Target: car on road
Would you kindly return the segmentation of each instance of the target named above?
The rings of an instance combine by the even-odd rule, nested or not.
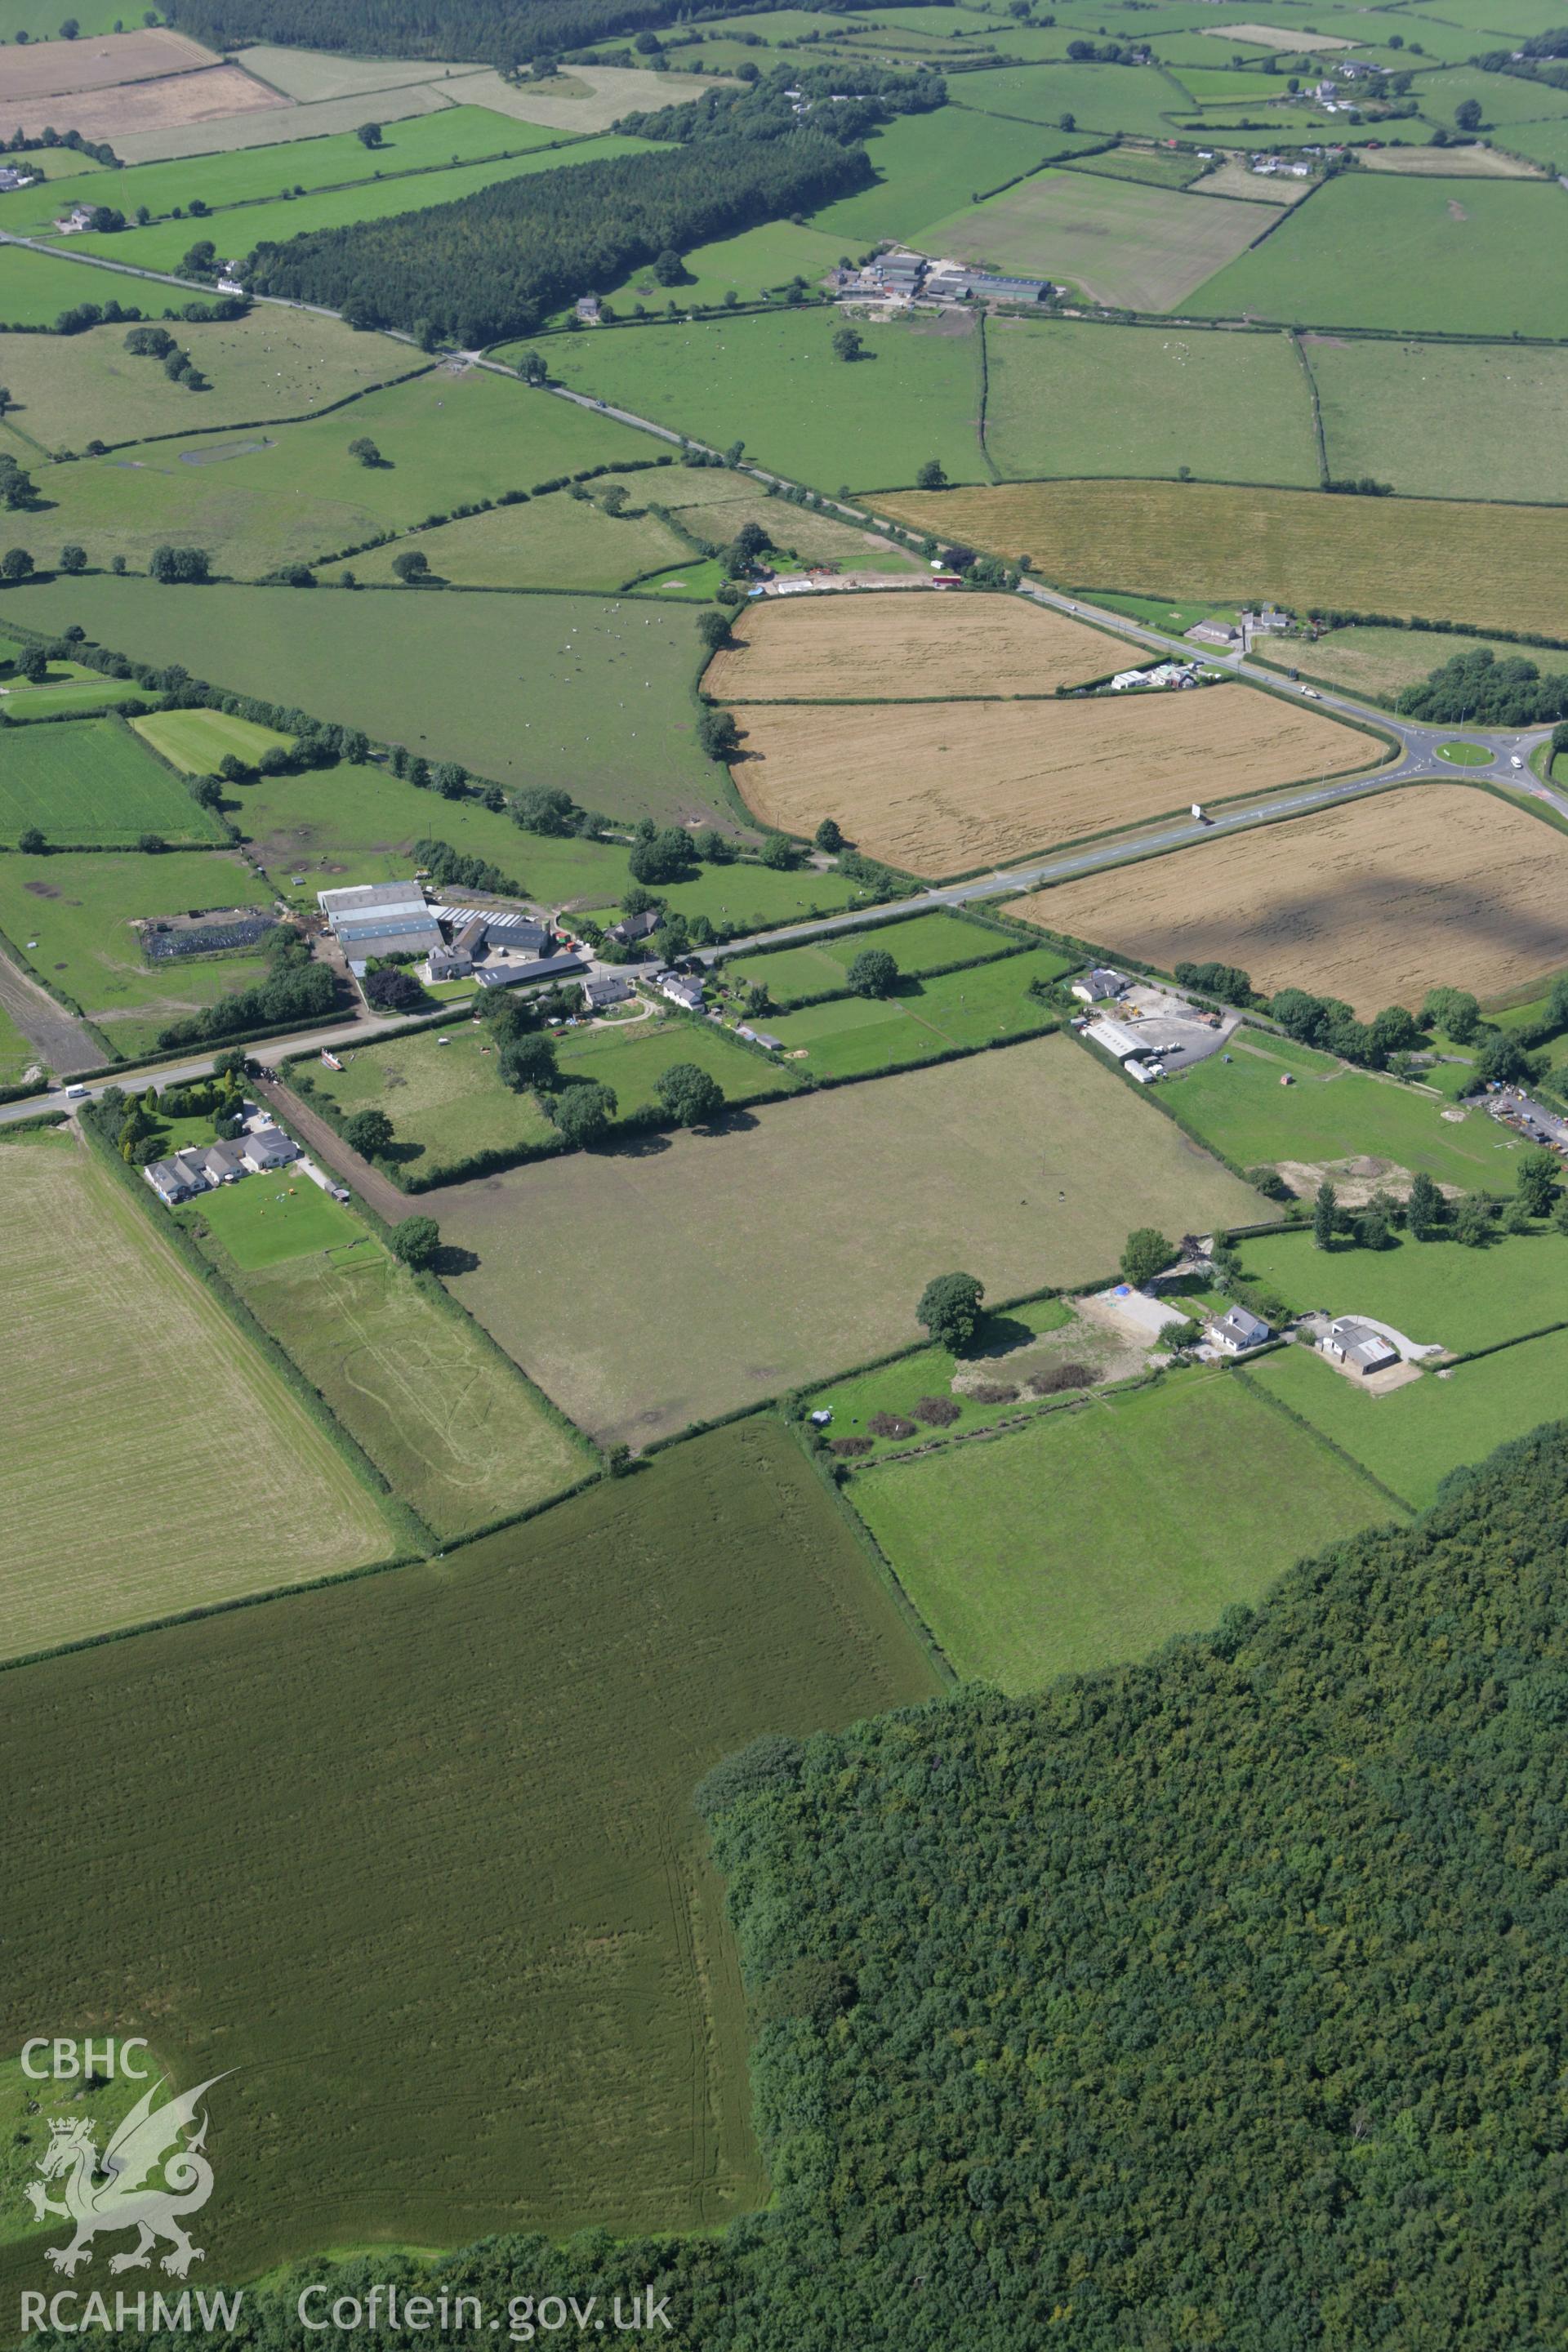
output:
[[[1317,690],[1302,685],[1300,691],[1305,698],[1316,699],[1321,698]]]
[[[1510,766],[1516,770],[1522,770],[1525,764],[1523,759],[1518,755],[1510,755]]]

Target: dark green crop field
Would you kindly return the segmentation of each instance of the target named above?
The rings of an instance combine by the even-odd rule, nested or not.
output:
[[[0,755],[0,841],[13,846],[24,832],[37,828],[53,846],[132,846],[143,834],[155,834],[174,844],[217,844],[226,839],[216,821],[196,804],[178,780],[145,750],[127,725],[114,719],[85,719],[68,725],[42,726],[7,732]]]
[[[22,1669],[5,1681],[0,1760],[7,1788],[27,1788],[31,1832],[10,1853],[3,2018],[9,2048],[47,2017],[154,2022],[159,2053],[183,2084],[233,2069],[210,2108],[222,2195],[202,2219],[207,2279],[249,2275],[285,2257],[365,2241],[448,2244],[490,2231],[604,2224],[617,2231],[711,2225],[766,2197],[748,2119],[745,2005],[690,1791],[717,1758],[767,1729],[802,1734],[925,1696],[931,1671],[834,1506],[780,1424],[741,1424],[458,1555]],[[58,1762],[89,1719],[100,1754],[113,1757],[109,1815]],[[0,2291],[9,2295],[16,2256],[0,2257]]]

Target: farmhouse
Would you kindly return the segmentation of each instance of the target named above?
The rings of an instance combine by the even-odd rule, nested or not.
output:
[[[223,1184],[284,1165],[300,1157],[299,1146],[279,1128],[268,1125],[232,1140],[191,1147],[143,1169],[145,1179],[167,1206]]]
[[[1081,1003],[1091,1004],[1121,997],[1131,985],[1126,976],[1110,967],[1093,967],[1071,982],[1070,993]]]
[[[606,940],[617,948],[626,948],[648,939],[658,927],[659,916],[650,909],[639,915],[624,919],[605,933]]]
[[[319,905],[355,977],[363,977],[370,959],[391,954],[425,955],[447,944],[418,884],[395,882],[319,891]]]
[[[1400,1353],[1373,1326],[1353,1318],[1346,1317],[1335,1319],[1320,1343],[1321,1352],[1343,1368],[1363,1378],[1401,1362]]]
[[[614,974],[601,974],[584,980],[581,985],[584,1007],[591,1011],[597,1011],[631,999],[635,992],[628,982]]]
[[[665,997],[689,1012],[700,1013],[703,1008],[703,988],[700,979],[684,976],[672,971],[656,974],[655,984]]]
[[[1224,1316],[1210,1322],[1205,1333],[1210,1344],[1225,1355],[1236,1356],[1262,1345],[1273,1336],[1268,1323],[1244,1307],[1234,1304]]]

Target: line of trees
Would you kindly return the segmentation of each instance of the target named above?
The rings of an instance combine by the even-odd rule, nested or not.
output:
[[[1568,673],[1542,673],[1536,662],[1517,655],[1498,659],[1491,647],[1482,645],[1456,654],[1421,682],[1403,689],[1395,706],[1400,713],[1432,724],[1521,729],[1568,721]]]
[[[797,212],[805,213],[869,184],[874,175],[865,150],[843,145],[815,130],[795,130],[777,139],[713,137],[691,151],[683,148],[574,165],[500,183],[444,205],[260,245],[251,257],[250,276],[258,291],[324,304],[362,327],[391,326],[454,339],[468,349],[533,331],[549,312],[671,249],[683,250]]]
[[[689,101],[649,111],[635,111],[617,120],[617,131],[656,140],[686,142],[735,135],[769,140],[791,135],[799,126],[804,108],[814,128],[846,144],[858,140],[879,124],[900,115],[934,110],[945,102],[948,89],[941,74],[926,66],[910,74],[856,63],[853,95],[843,92],[844,67],[802,67],[784,64],[740,85],[722,84]]]
[[[157,1042],[161,1050],[205,1044],[254,1029],[315,1018],[332,1012],[336,997],[336,981],[330,968],[312,960],[308,941],[291,926],[281,926],[268,936],[266,950],[268,974],[256,986],[226,997],[159,1031]]]

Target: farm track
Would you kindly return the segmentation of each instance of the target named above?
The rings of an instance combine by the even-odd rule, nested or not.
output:
[[[37,1051],[40,1060],[58,1076],[66,1077],[102,1066],[103,1049],[92,1039],[84,1024],[58,1006],[37,982],[23,972],[5,955],[0,952],[0,1006]]]

